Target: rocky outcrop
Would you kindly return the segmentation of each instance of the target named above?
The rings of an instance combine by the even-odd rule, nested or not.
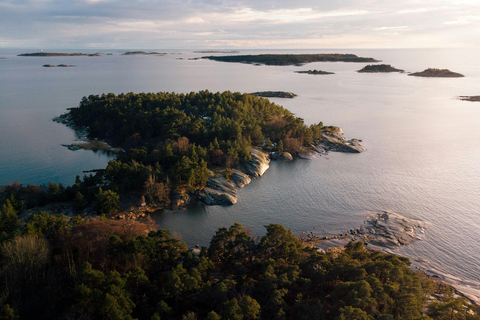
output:
[[[342,234],[331,237],[323,237],[315,235],[311,232],[306,234],[309,236],[305,239],[309,243],[314,243],[314,246],[326,252],[328,248],[345,246],[349,241],[363,241],[368,249],[390,252],[394,249],[421,239],[425,235],[426,223],[424,222],[406,217],[397,213],[386,211],[372,211],[367,214],[367,219],[362,226],[357,229],[352,229]]]
[[[276,161],[292,161],[293,159],[293,155],[288,152],[272,152],[270,155],[270,159]]]
[[[269,167],[269,155],[258,149],[251,149],[252,161],[246,164],[243,172],[237,169],[232,171],[228,180],[222,175],[209,178],[207,185],[204,189],[200,190],[196,193],[198,199],[208,205],[234,205],[237,201],[237,191],[241,188],[250,183],[252,178],[257,178],[262,176]]]
[[[459,73],[453,72],[447,69],[446,69],[429,68],[421,72],[412,73],[408,74],[409,76],[428,77],[445,77],[449,78],[454,77],[464,77],[464,75]]]
[[[365,236],[366,234],[373,239],[368,242],[368,246],[374,246],[393,249],[399,246],[408,244],[421,238],[425,231],[426,225],[424,222],[406,217],[393,212],[383,211],[379,211],[370,213],[364,227],[359,230],[358,234]]]
[[[324,150],[329,151],[333,151],[353,153],[360,153],[366,150],[364,146],[360,142],[362,141],[357,139],[346,140],[343,136],[343,134],[327,133],[322,134],[323,142],[318,146],[323,147]]]
[[[390,65],[386,64],[378,64],[376,65],[368,65],[361,69],[356,72],[363,73],[381,73],[398,72],[402,73],[405,71],[401,69],[397,69]]]
[[[264,173],[269,167],[270,158],[268,154],[258,149],[251,148],[251,152],[252,160],[244,165],[245,173],[254,178],[261,177]]]

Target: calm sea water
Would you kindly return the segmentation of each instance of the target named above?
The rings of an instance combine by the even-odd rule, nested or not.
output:
[[[344,154],[334,153],[311,160],[297,160],[290,163],[274,163],[262,178],[254,181],[239,192],[239,203],[230,207],[209,207],[193,203],[188,211],[174,212],[164,211],[155,216],[160,225],[182,235],[189,245],[208,245],[210,238],[219,227],[228,226],[237,221],[259,235],[264,233],[263,224],[280,223],[297,232],[306,231],[336,233],[360,226],[368,210],[391,210],[406,216],[426,221],[428,225],[426,238],[397,251],[417,260],[422,266],[463,280],[463,284],[478,289],[480,280],[480,119],[480,103],[460,101],[456,97],[463,95],[480,95],[480,55],[478,50],[347,50],[269,51],[275,53],[328,52],[351,53],[375,58],[409,72],[421,71],[430,67],[445,68],[464,74],[465,78],[444,79],[411,77],[404,74],[360,74],[355,71],[366,65],[355,63],[314,63],[303,66],[260,66],[224,63],[205,60],[188,60],[205,54],[169,50],[165,56],[122,56],[119,51],[106,51],[114,54],[97,57],[17,57],[15,54],[37,50],[0,50],[0,73],[0,185],[18,181],[24,184],[40,184],[52,181],[70,184],[85,170],[104,168],[109,159],[108,155],[84,151],[71,151],[61,146],[77,139],[74,132],[62,125],[52,122],[52,118],[77,105],[82,97],[89,94],[161,91],[187,92],[207,89],[214,92],[227,90],[245,92],[273,90],[291,91],[299,95],[294,100],[272,99],[306,120],[307,124],[320,121],[343,128],[346,137],[362,139],[367,151],[361,154]],[[315,76],[293,72],[311,69],[330,71],[335,75]],[[74,68],[42,68],[43,64],[62,64],[75,64]],[[242,51],[241,54],[255,54],[261,51]]]

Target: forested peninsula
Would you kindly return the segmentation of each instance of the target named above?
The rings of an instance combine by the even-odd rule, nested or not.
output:
[[[258,55],[243,55],[221,56],[206,56],[202,58],[224,62],[233,62],[251,64],[276,65],[276,66],[295,65],[299,66],[306,63],[317,62],[377,62],[379,61],[372,58],[359,57],[353,54],[262,54]]]
[[[125,150],[103,170],[96,173],[97,179],[104,182],[103,191],[110,190],[120,195],[133,194],[140,198],[139,203],[146,203],[177,208],[186,204],[190,195],[198,194],[209,184],[217,184],[210,179],[217,177],[243,185],[250,181],[240,175],[245,171],[252,177],[259,177],[268,165],[268,153],[274,151],[281,154],[288,153],[294,156],[303,151],[314,151],[313,147],[325,141],[331,143],[331,148],[335,148],[334,137],[324,139],[323,134],[338,131],[335,127],[326,127],[321,123],[305,126],[303,119],[295,117],[290,111],[267,100],[254,95],[229,92],[217,93],[203,91],[196,93],[180,94],[159,92],[155,93],[93,95],[83,98],[78,107],[70,110],[58,120],[80,130],[86,130],[90,138],[105,140],[111,145]],[[212,201],[203,195],[199,197],[210,204],[231,204],[237,201]],[[238,182],[239,174],[243,182]]]

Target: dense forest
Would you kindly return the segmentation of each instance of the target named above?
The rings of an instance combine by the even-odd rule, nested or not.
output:
[[[285,65],[302,65],[306,63],[317,62],[379,62],[372,58],[359,57],[354,54],[262,54],[258,55],[244,55],[222,56],[207,56],[202,58],[224,62],[234,62],[252,64],[258,64],[282,66]]]
[[[82,99],[79,106],[70,110],[62,119],[78,128],[87,128],[90,138],[104,139],[114,146],[121,147],[126,151],[110,162],[105,170],[97,173],[96,178],[104,192],[111,191],[119,195],[135,193],[144,198],[147,202],[168,205],[171,197],[179,193],[191,193],[204,187],[212,171],[228,173],[232,168],[241,168],[243,164],[251,160],[251,147],[258,147],[267,150],[287,151],[294,154],[303,146],[308,146],[322,138],[322,130],[328,129],[321,123],[308,126],[304,124],[303,119],[295,117],[290,111],[267,100],[254,95],[229,92],[217,93],[206,91],[195,93],[182,94],[170,93],[139,93],[91,95]],[[80,190],[74,190],[70,196],[79,191],[85,196]]]
[[[212,238],[208,248],[189,250],[184,243],[151,223],[128,220],[87,220],[79,216],[68,219],[64,216],[40,212],[30,216],[18,228],[18,221],[12,218],[7,226],[3,219],[0,264],[0,319],[222,319],[226,320],[237,319],[363,319],[424,319],[479,319],[466,299],[454,296],[446,287],[441,300],[431,303],[424,309],[429,295],[435,289],[430,279],[410,270],[408,259],[366,250],[362,242],[350,242],[341,253],[323,253],[305,246],[291,231],[280,225],[272,224],[266,226],[266,234],[261,237],[253,237],[248,230],[237,223],[227,228],[220,228]],[[9,199],[3,206],[2,217],[10,211],[15,212],[15,205]]]

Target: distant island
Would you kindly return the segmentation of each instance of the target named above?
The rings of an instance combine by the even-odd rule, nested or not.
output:
[[[460,100],[464,101],[479,102],[480,102],[480,96],[459,96]]]
[[[334,74],[333,72],[329,72],[320,70],[313,69],[315,70],[301,71],[295,71],[295,73],[304,74],[319,75],[323,75]]]
[[[270,97],[283,98],[293,98],[297,96],[297,95],[291,92],[277,91],[264,91],[260,92],[254,92],[250,94],[255,95],[257,95],[255,96],[270,98]]]
[[[44,64],[43,67],[74,67],[75,65],[59,64],[60,65]]]
[[[122,54],[123,55],[166,55],[166,53],[153,52],[137,51],[129,51]]]
[[[428,77],[444,77],[448,78],[455,77],[464,77],[464,75],[459,73],[453,72],[447,69],[446,69],[429,68],[421,72],[412,73],[408,74],[409,76]]]
[[[224,62],[232,62],[250,64],[283,66],[290,65],[302,65],[306,63],[317,62],[377,62],[379,61],[372,58],[357,57],[359,56],[352,54],[262,54],[258,55],[247,55],[225,56],[206,56],[201,58]]]
[[[368,65],[361,69],[356,72],[363,73],[381,73],[398,72],[402,73],[405,71],[401,69],[397,69],[392,66],[388,64],[378,64],[376,65]]]
[[[194,53],[237,53],[240,51],[225,51],[211,50],[207,50],[205,51],[194,51]]]
[[[100,53],[89,54],[83,53],[64,53],[44,52],[37,52],[35,53],[25,53],[17,55],[19,56],[23,56],[34,57],[32,56],[38,57],[38,56],[42,57],[61,56],[100,56]]]

